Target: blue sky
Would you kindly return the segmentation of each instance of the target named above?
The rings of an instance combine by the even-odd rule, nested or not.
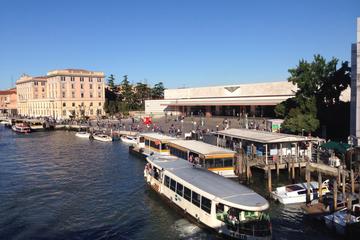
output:
[[[115,74],[118,83],[126,73],[134,83],[146,80],[150,85],[162,80],[167,88],[274,81],[286,80],[288,76],[288,69],[295,66],[301,58],[310,60],[314,54],[319,53],[330,59],[333,55],[342,61],[349,60],[351,43],[356,41],[356,17],[360,17],[360,0],[339,1],[323,0],[282,1],[278,0],[269,1],[211,0],[163,0],[96,1],[64,0],[60,1],[40,0],[1,0],[0,5],[0,89],[10,87],[23,72],[32,75],[44,75],[48,70],[64,68],[82,68],[99,71],[104,71],[106,75]]]

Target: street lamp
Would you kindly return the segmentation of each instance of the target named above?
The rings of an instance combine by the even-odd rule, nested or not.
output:
[[[304,130],[306,129],[302,129],[302,136],[304,136]]]

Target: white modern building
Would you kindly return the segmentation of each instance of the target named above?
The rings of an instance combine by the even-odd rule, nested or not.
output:
[[[164,93],[164,100],[147,100],[145,103],[145,110],[146,114],[154,116],[164,116],[164,114],[181,115],[197,115],[202,114],[208,116],[216,115],[225,116],[238,116],[246,113],[250,116],[267,116],[272,117],[274,108],[278,103],[294,96],[297,89],[296,86],[289,82],[284,81],[282,82],[274,82],[246,84],[204,87],[175,89],[166,89]]]
[[[351,105],[350,114],[351,112],[350,121],[350,133],[353,139],[353,142],[358,145],[360,144],[359,137],[360,139],[360,16],[357,20],[357,43],[352,44],[351,53],[351,81]]]

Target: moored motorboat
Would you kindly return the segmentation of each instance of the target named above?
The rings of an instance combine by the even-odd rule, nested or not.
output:
[[[18,133],[30,133],[31,131],[30,127],[27,125],[23,123],[19,123],[21,124],[16,124],[12,126],[12,130]]]
[[[148,162],[144,170],[144,177],[149,186],[167,200],[170,204],[176,207],[183,214],[201,226],[208,228],[223,236],[233,239],[271,239],[271,228],[270,219],[266,211],[269,207],[268,201],[252,190],[242,185],[199,167],[193,167],[193,164],[173,156],[168,156],[155,154],[146,158]]]
[[[137,137],[134,136],[124,135],[125,136],[121,136],[121,141],[127,144],[129,144],[133,145],[137,144]]]
[[[112,137],[108,136],[109,135],[96,133],[94,134],[93,135],[93,139],[98,141],[107,142],[111,142],[113,141]]]
[[[283,204],[288,204],[305,203],[306,201],[307,187],[307,183],[301,183],[297,184],[293,184],[280,187],[277,187],[276,190],[271,193],[272,198],[278,201]],[[318,182],[310,182],[310,200],[313,200],[318,198],[318,194],[319,190]],[[322,195],[324,195],[330,192],[328,186],[328,180],[322,184]]]
[[[91,135],[91,134],[87,132],[84,132],[80,131],[82,132],[78,132],[74,135],[80,138],[84,138],[89,139]]]

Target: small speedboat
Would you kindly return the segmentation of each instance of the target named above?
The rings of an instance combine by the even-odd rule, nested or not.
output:
[[[346,208],[344,208],[329,215],[325,216],[324,217],[325,223],[327,227],[331,229],[335,229],[336,233],[341,234],[339,235],[344,235],[349,234],[354,235],[347,231],[351,231],[356,229],[358,233],[359,232],[360,224],[360,204],[354,204],[351,211],[350,211]]]
[[[12,126],[12,130],[15,132],[20,133],[24,133],[24,134],[32,132],[31,131],[31,130],[29,126],[23,123],[19,123],[21,124],[16,124]]]
[[[137,144],[137,137],[132,136],[128,136],[124,135],[125,136],[121,136],[121,141],[127,144],[129,144],[133,145]]]
[[[74,135],[81,138],[84,138],[89,139],[91,135],[90,133],[86,132],[78,132]]]
[[[105,134],[93,134],[93,139],[96,140],[104,142],[111,142],[113,141],[112,137],[109,136]]]
[[[283,204],[288,204],[305,203],[306,201],[307,187],[307,183],[298,183],[300,184],[296,184],[288,185],[276,188],[276,190],[271,193],[272,198],[278,201]],[[313,200],[318,198],[319,189],[318,182],[310,182],[310,200]],[[323,182],[322,187],[322,194],[323,196],[328,193],[330,192],[328,186],[328,180],[327,180]]]

